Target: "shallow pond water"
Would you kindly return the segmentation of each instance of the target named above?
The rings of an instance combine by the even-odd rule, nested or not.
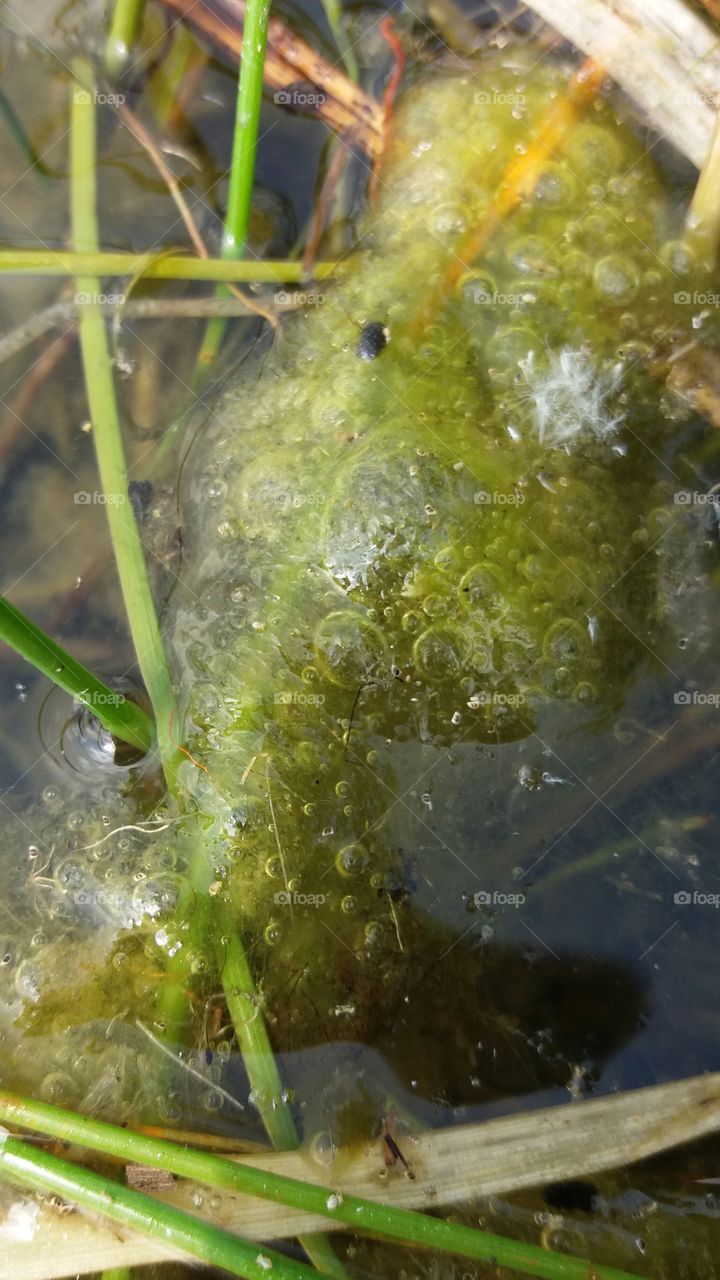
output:
[[[263,1133],[219,992],[224,930],[242,930],[309,1161],[375,1138],[392,1110],[409,1131],[657,1083],[717,1068],[720,1034],[713,979],[720,881],[715,867],[717,728],[717,518],[706,493],[718,479],[714,428],[688,412],[645,368],[648,348],[693,333],[675,240],[692,178],[669,154],[656,172],[642,130],[618,126],[614,104],[593,106],[529,201],[428,327],[416,322],[460,236],[486,213],[494,187],[569,68],[519,49],[485,58],[481,93],[467,70],[445,66],[401,105],[379,205],[355,228],[361,245],[335,285],[322,286],[272,345],[245,321],[181,443],[159,459],[162,435],[184,409],[203,321],[128,321],[114,334],[117,382],[137,510],[176,672],[188,748],[182,779],[206,818],[212,871],[195,890],[206,904],[223,901],[223,926],[189,940],[175,911],[186,889],[193,839],[165,801],[154,763],[117,766],[99,735],[66,727],[73,708],[9,652],[2,652],[3,941],[1,1083],[120,1121],[143,1118],[259,1141]],[[3,589],[100,674],[137,681],[107,538],[74,336],[69,322],[3,364]],[[718,1143],[710,1142],[598,1180],[592,1214],[536,1191],[468,1209],[468,1219],[653,1277],[715,1276],[720,1201],[695,1181],[716,1174]],[[66,117],[69,9],[40,39],[4,35],[4,89],[48,172],[31,171],[17,131],[0,133],[4,174],[0,227],[4,245],[63,245],[67,240]],[[289,254],[309,213],[323,126],[267,106],[252,243],[257,253]],[[105,246],[137,250],[178,244],[183,232],[149,159],[102,103],[101,228]],[[230,69],[210,62],[169,150],[212,250],[219,241],[234,87]],[[356,1241],[345,1245],[356,1274],[482,1276],[485,1270]],[[3,284],[0,315],[5,332],[62,295],[57,282],[13,280]],[[60,342],[62,358],[23,400],[39,356]],[[390,332],[374,361],[357,356],[370,324]],[[127,101],[146,110],[152,76],[140,76]],[[192,997],[181,990],[184,1030],[176,1026],[179,955]],[[168,1077],[161,1039],[186,1051]],[[301,145],[305,167],[287,163]]]

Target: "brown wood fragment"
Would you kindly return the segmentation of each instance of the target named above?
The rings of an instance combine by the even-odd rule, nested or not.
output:
[[[379,104],[348,78],[342,70],[326,61],[320,53],[276,18],[270,18],[265,65],[265,83],[276,92],[286,91],[289,106],[293,105],[293,87],[301,88],[306,99],[314,89],[317,101],[314,105],[315,113],[341,136],[349,136],[371,159],[380,153],[383,131],[383,113]],[[242,47],[245,0],[160,0],[165,7],[183,17],[196,30],[235,59],[239,59]]]
[[[125,1170],[127,1185],[131,1188],[144,1191],[161,1192],[173,1191],[175,1185],[175,1179],[173,1175],[165,1170],[154,1169],[145,1165],[132,1162],[125,1165]]]
[[[720,428],[720,354],[717,350],[706,349],[698,345],[688,349],[672,359],[667,376],[667,386],[678,394],[697,412],[703,416],[716,428]]]
[[[708,14],[717,21],[720,21],[720,0],[699,0],[700,4],[704,7]]]

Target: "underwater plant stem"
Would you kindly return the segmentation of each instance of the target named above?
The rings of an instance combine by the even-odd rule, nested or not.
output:
[[[310,1280],[314,1273],[305,1265],[253,1243],[82,1167],[51,1155],[13,1137],[0,1135],[0,1177],[4,1180],[32,1189],[51,1193],[131,1229],[181,1249],[208,1265],[218,1267],[247,1280],[265,1280],[270,1271],[275,1280]]]
[[[175,699],[152,597],[145,560],[132,505],[127,499],[128,480],[103,313],[94,300],[102,293],[98,277],[84,274],[77,279],[78,290],[87,300],[79,319],[80,343],[98,467],[105,496],[110,533],[127,616],[140,670],[155,714],[158,748],[171,790],[178,765],[178,752],[171,735],[175,714]],[[79,88],[90,72],[87,62],[76,59],[76,86],[72,95],[70,155],[72,231],[76,247],[85,253],[98,251],[98,233],[96,207],[96,130],[94,96]]]
[[[248,0],[240,61],[228,196],[221,249],[222,257],[228,259],[244,257],[248,238],[263,87],[264,67],[270,9],[270,0]],[[217,358],[228,323],[219,317],[208,324],[197,358],[192,390],[198,390],[204,383]],[[221,297],[225,291],[221,288],[217,291]]]
[[[264,65],[271,0],[248,0],[239,75],[228,197],[223,234],[223,257],[241,257],[247,242],[254,179],[258,132],[262,99]]]
[[[217,258],[201,258],[179,254],[104,252],[96,249],[83,251],[0,249],[0,274],[37,275],[68,277],[85,275],[104,276],[141,276],[145,279],[172,280],[195,280],[221,282],[286,284],[305,282],[302,262],[285,260],[236,260]],[[318,280],[330,278],[338,270],[335,263],[318,261],[313,268],[313,277]]]
[[[238,939],[235,922],[220,919],[217,923],[222,936],[220,962],[222,983],[236,1035],[253,1093],[253,1098],[271,1142],[279,1150],[292,1150],[298,1146],[298,1136],[288,1104],[284,1099],[283,1089],[245,951]]]
[[[116,0],[104,54],[104,64],[107,74],[113,79],[117,79],[125,69],[133,47],[140,32],[145,4],[145,0]]]
[[[494,1259],[495,1264],[551,1280],[586,1280],[590,1273],[599,1280],[636,1280],[627,1273],[578,1259],[406,1209],[392,1207],[252,1166],[140,1134],[46,1104],[0,1091],[0,1120],[30,1129],[128,1161],[134,1161],[212,1186],[271,1200],[308,1213],[319,1214],[345,1224],[365,1234],[388,1238],[481,1260]]]
[[[657,843],[658,829],[655,825],[637,835],[632,835],[618,841],[608,843],[595,850],[591,854],[561,866],[533,883],[532,890],[534,899],[563,882],[578,875],[593,871],[622,854],[630,853],[641,844],[653,849]],[[709,819],[704,815],[691,815],[678,821],[678,826],[685,834],[701,829],[707,825]]]
[[[88,708],[106,729],[115,737],[129,743],[145,753],[150,750],[154,736],[153,722],[142,708],[105,684],[68,653],[24,614],[6,599],[0,595],[0,638],[43,674]]]
[[[11,101],[0,89],[0,116],[18,147],[22,151],[27,168],[39,175],[43,179],[54,176],[38,153],[15,110]]]
[[[257,1108],[273,1146],[281,1150],[295,1150],[299,1141],[270,1042],[260,1001],[236,922],[224,917],[220,903],[211,921],[208,891],[211,861],[199,827],[199,819],[192,815],[197,829],[193,832],[194,848],[187,876],[188,888],[178,911],[178,918],[189,923],[183,947],[169,961],[167,967],[169,984],[162,993],[158,1013],[166,1039],[181,1039],[188,1006],[186,988],[189,978],[186,953],[203,947],[213,932],[217,936],[218,964],[225,994],[251,1090],[253,1105]],[[320,1234],[299,1238],[303,1248],[319,1272],[339,1280],[348,1280],[347,1273],[329,1241]]]
[[[359,77],[359,68],[349,40],[345,30],[343,9],[338,0],[321,0],[326,19],[331,30],[341,57],[344,68],[350,80],[357,84]]]

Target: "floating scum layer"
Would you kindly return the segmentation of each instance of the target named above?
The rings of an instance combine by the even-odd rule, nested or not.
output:
[[[182,500],[185,560],[164,626],[184,703],[182,782],[195,799],[210,852],[206,873],[185,893],[190,844],[181,822],[159,832],[137,830],[143,803],[112,786],[89,812],[48,796],[32,827],[55,846],[52,868],[32,870],[12,893],[14,941],[2,976],[7,1019],[2,1071],[9,1084],[116,1118],[171,1110],[161,1058],[142,1026],[161,1037],[179,1026],[178,1011],[195,1010],[194,1044],[233,930],[246,936],[275,1048],[292,1049],[334,1038],[372,1040],[423,973],[427,926],[414,910],[394,813],[401,780],[470,745],[509,745],[555,714],[572,727],[588,725],[620,704],[639,655],[657,626],[654,543],[665,526],[667,496],[642,441],[658,443],[663,430],[659,392],[642,359],[669,319],[662,259],[675,254],[669,206],[650,162],[607,104],[593,104],[547,160],[534,192],[492,237],[479,265],[462,264],[457,286],[429,318],[421,310],[454,263],[464,234],[487,218],[509,162],[530,144],[537,121],[567,85],[565,70],[517,50],[485,59],[478,77],[436,74],[415,85],[397,113],[378,198],[337,281],[293,320],[254,376],[234,385],[201,430],[186,459]],[[459,817],[447,844],[475,864],[482,851]],[[461,988],[466,954],[459,948],[449,978]],[[211,1086],[221,1068],[199,1063]],[[18,827],[9,843],[26,848],[26,833]],[[458,936],[446,929],[436,954]]]

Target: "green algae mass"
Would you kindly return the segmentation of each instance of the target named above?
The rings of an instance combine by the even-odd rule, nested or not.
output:
[[[616,708],[654,624],[654,544],[663,501],[652,451],[660,444],[659,391],[643,370],[642,355],[664,319],[657,260],[671,229],[668,205],[650,161],[605,103],[592,106],[549,160],[533,194],[502,226],[427,325],[417,323],[425,303],[461,250],[463,233],[485,221],[507,165],[527,147],[542,114],[567,85],[566,71],[545,61],[527,71],[518,52],[486,60],[477,77],[437,74],[412,88],[399,110],[375,208],[364,217],[357,249],[323,299],[312,293],[254,376],[232,386],[190,450],[183,504],[185,560],[168,627],[185,704],[186,735],[196,762],[184,764],[184,779],[219,839],[216,869],[240,927],[254,931],[256,964],[278,1044],[291,1048],[338,1031],[366,1036],[416,967],[415,919],[404,909],[398,817],[409,789],[449,751],[526,737],[549,705],[569,706],[574,727]],[[374,359],[359,358],[368,324],[386,329],[390,340]],[[453,832],[447,843],[477,865],[479,850]]]
[[[658,261],[673,232],[669,203],[643,149],[603,102],[590,107],[549,160],[532,195],[501,226],[427,324],[418,321],[472,229],[483,224],[509,163],[523,153],[553,98],[567,89],[567,69],[517,50],[483,60],[473,75],[435,73],[415,84],[398,109],[378,196],[336,281],[313,291],[254,373],[233,384],[198,434],[182,469],[183,568],[164,624],[183,704],[183,784],[196,803],[207,842],[206,909],[177,918],[192,849],[183,823],[155,836],[131,827],[154,801],[114,795],[64,827],[54,812],[33,824],[55,847],[54,864],[21,906],[26,928],[3,973],[14,1028],[3,1049],[4,1081],[114,1116],[163,1113],[162,1058],[136,1022],[162,1036],[173,983],[197,1017],[187,1036],[195,1047],[204,1037],[205,1000],[218,990],[224,931],[236,928],[248,949],[274,1045],[281,1051],[335,1039],[387,1045],[388,1026],[403,1024],[402,1063],[411,1071],[428,998],[428,1036],[467,1037],[470,1053],[495,1072],[495,1042],[462,1025],[478,958],[456,943],[465,919],[432,920],[414,904],[417,879],[444,884],[460,870],[468,896],[483,887],[486,868],[498,869],[488,817],[492,803],[505,804],[521,763],[512,745],[555,722],[567,733],[592,726],[616,710],[657,626],[654,545],[665,528],[667,491],[658,478],[663,433],[660,390],[645,371],[643,357],[670,313]],[[390,337],[374,359],[362,359],[369,324]],[[532,980],[522,973],[509,985],[533,1006]],[[58,932],[65,936],[67,972],[56,978]],[[569,1075],[568,1061],[557,1052],[559,1083]],[[506,855],[500,881],[512,887]],[[434,846],[414,867],[421,844]],[[433,958],[451,955],[440,974]]]

